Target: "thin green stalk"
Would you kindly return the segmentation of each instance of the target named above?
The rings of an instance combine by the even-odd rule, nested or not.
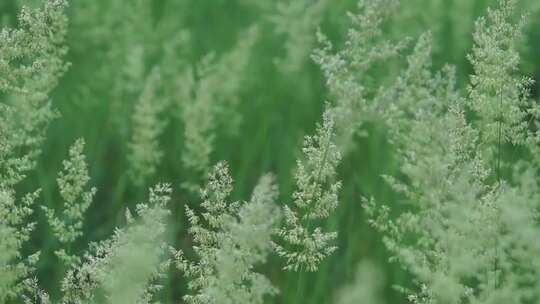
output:
[[[305,275],[306,274],[305,271],[300,270],[297,282],[296,295],[295,299],[295,303],[301,303],[305,301],[302,301],[304,295]]]
[[[497,182],[500,183],[501,179],[500,166],[501,168],[501,153],[502,147],[501,147],[502,127],[502,113],[499,113],[498,126],[498,151],[497,162],[496,166],[497,166],[496,170],[497,174]],[[499,107],[500,111],[502,111],[501,106],[502,108],[502,91],[500,91],[499,96]]]
[[[500,114],[499,112],[498,131],[498,145],[497,168],[497,181],[499,187],[501,183],[501,160],[502,146],[501,142],[502,132],[502,90],[500,90],[499,95],[499,106]],[[494,289],[496,289],[498,285],[497,278],[498,268],[498,239],[496,234],[495,239],[495,246],[494,269],[494,279],[493,277],[494,285]],[[499,220],[497,215],[497,226],[498,228]]]

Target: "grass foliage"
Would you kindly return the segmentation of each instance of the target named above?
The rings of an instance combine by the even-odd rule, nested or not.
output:
[[[6,303],[120,303],[258,304],[267,303],[307,303],[524,304],[540,302],[540,110],[536,80],[540,74],[540,61],[535,56],[540,5],[531,0],[457,0],[447,1],[351,0],[205,1],[183,0],[5,0],[0,3],[0,287],[0,304]]]

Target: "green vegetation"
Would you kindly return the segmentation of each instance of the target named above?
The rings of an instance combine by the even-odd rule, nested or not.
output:
[[[540,105],[538,101],[540,60],[537,56],[540,4],[535,0],[277,0],[3,0],[0,4],[0,280],[0,304],[23,303],[181,303],[204,304],[309,303],[527,304],[540,302]]]

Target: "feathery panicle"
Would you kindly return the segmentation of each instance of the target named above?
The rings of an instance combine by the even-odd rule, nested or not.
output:
[[[277,189],[271,176],[266,176],[261,179],[254,192],[250,202],[242,203],[230,203],[226,201],[232,189],[232,180],[229,176],[227,166],[223,163],[218,163],[210,174],[210,178],[206,187],[202,192],[205,200],[201,206],[205,209],[200,216],[190,209],[186,210],[191,224],[190,231],[196,244],[194,248],[198,261],[192,262],[185,260],[179,265],[189,280],[188,287],[194,294],[185,296],[184,300],[189,303],[263,303],[264,296],[275,294],[276,290],[265,276],[253,271],[254,266],[264,262],[271,251],[271,237],[279,218],[279,214],[273,204],[277,194]]]
[[[211,303],[263,304],[265,295],[274,295],[278,291],[263,274],[253,272],[253,267],[264,262],[271,251],[271,236],[278,219],[274,202],[264,201],[271,197],[272,193],[262,193],[256,197],[263,200],[257,201],[251,201],[245,204],[239,209],[237,217],[230,216],[226,219],[216,255],[215,270],[216,274],[209,279],[208,286],[200,292],[211,299]]]
[[[371,224],[384,234],[384,243],[394,254],[394,259],[417,278],[417,290],[404,289],[412,303],[486,303],[525,302],[538,296],[537,288],[531,279],[537,273],[530,268],[530,261],[537,263],[538,246],[525,245],[535,242],[532,236],[538,227],[537,208],[538,185],[532,176],[539,170],[533,166],[524,171],[517,165],[510,183],[501,177],[495,183],[489,178],[495,170],[490,169],[494,156],[484,153],[485,149],[496,151],[502,143],[520,144],[526,142],[530,136],[521,124],[524,117],[519,113],[524,95],[517,92],[521,85],[513,76],[519,60],[512,48],[519,27],[508,23],[514,5],[512,1],[500,0],[499,8],[488,12],[490,24],[482,18],[477,22],[476,45],[472,56],[476,74],[473,78],[467,101],[461,98],[447,86],[452,80],[440,81],[438,77],[417,84],[429,84],[429,90],[415,91],[426,93],[416,99],[421,103],[407,106],[413,115],[404,129],[393,136],[400,137],[401,172],[406,180],[402,182],[394,178],[387,178],[395,190],[403,194],[408,204],[406,209],[393,221],[388,207],[376,207],[372,201],[366,201],[365,205]],[[478,118],[467,118],[466,105],[478,114]],[[401,107],[401,98],[409,98],[407,94],[398,94],[395,102]],[[506,111],[504,119],[499,116],[502,110]],[[507,56],[509,61],[496,61]],[[429,79],[427,74],[421,78]]]
[[[239,93],[242,87],[245,71],[249,62],[250,53],[259,36],[259,31],[257,27],[252,27],[244,34],[244,38],[228,53],[216,60],[214,54],[207,55],[198,65],[197,76],[189,68],[184,75],[182,83],[187,89],[183,89],[181,104],[182,110],[182,119],[184,123],[184,149],[182,155],[182,162],[192,177],[190,181],[183,182],[183,186],[193,192],[197,191],[199,182],[207,173],[211,165],[211,154],[214,149],[214,141],[217,129],[232,134],[236,134],[242,119],[237,112],[237,106],[240,100]]]
[[[522,35],[522,29],[525,23],[524,18],[517,24],[513,23],[516,1],[512,0],[499,1],[499,9],[489,9],[487,17],[480,17],[476,23],[474,37],[474,46],[469,58],[474,70],[469,89],[469,105],[479,118],[475,123],[477,123],[483,140],[491,147],[496,147],[506,143],[518,145],[537,142],[537,136],[530,134],[528,120],[531,113],[538,120],[538,107],[530,103],[528,90],[533,80],[518,76],[518,68],[520,61],[520,57],[517,47]]]
[[[11,191],[0,189],[0,232],[3,236],[0,240],[0,268],[2,275],[2,279],[0,279],[0,300],[4,300],[10,298],[15,298],[22,290],[23,286],[20,281],[27,278],[33,269],[36,261],[39,257],[39,252],[25,258],[21,253],[22,246],[28,241],[35,226],[35,222],[29,222],[29,217],[33,212],[32,207],[39,195],[39,191],[28,194],[23,198],[21,203],[16,202],[15,193]]]
[[[139,205],[137,212],[141,218],[139,223],[128,228],[115,250],[114,254],[110,256],[109,267],[102,280],[102,286],[109,303],[151,303],[153,291],[159,290],[160,286],[152,286],[152,280],[160,276],[162,271],[161,262],[164,251],[165,216],[168,214],[163,201],[154,206]],[[157,200],[168,200],[170,188],[159,186],[151,191],[152,196],[159,196],[166,195]],[[155,203],[156,197],[150,199],[151,203]]]
[[[147,180],[154,175],[163,155],[159,145],[159,137],[163,131],[166,123],[160,116],[164,110],[166,105],[164,101],[158,94],[161,80],[159,68],[154,68],[147,79],[144,88],[138,101],[135,106],[132,118],[132,138],[128,146],[129,150],[128,159],[130,163],[130,175],[133,181],[139,186],[144,185]]]
[[[62,245],[70,247],[76,239],[83,235],[82,229],[85,212],[90,205],[96,192],[96,188],[85,189],[90,179],[88,172],[84,150],[85,143],[83,139],[78,139],[69,150],[69,159],[63,162],[63,170],[59,174],[57,180],[58,185],[63,202],[62,216],[58,217],[53,209],[43,206],[47,219],[56,237]],[[55,252],[66,264],[71,264],[77,259],[64,249],[61,249]]]
[[[429,111],[436,110],[431,108],[444,102],[435,103],[433,94],[436,87],[434,83],[434,78],[431,71],[432,66],[431,62],[432,48],[432,37],[430,33],[424,33],[418,40],[412,52],[407,58],[407,67],[400,73],[392,84],[387,87],[380,88],[375,96],[377,112],[380,112],[391,133],[405,133],[404,128],[408,127],[418,108]],[[392,137],[399,138],[400,134],[392,134]]]
[[[262,176],[255,187],[252,194],[250,201],[253,202],[257,202],[265,204],[274,204],[277,200],[279,195],[279,191],[278,187],[276,183],[276,179],[274,175],[270,173]]]
[[[341,159],[341,153],[335,142],[335,124],[332,109],[327,109],[323,116],[323,124],[318,127],[315,136],[306,136],[303,150],[303,158],[297,162],[297,166],[295,176],[297,188],[293,195],[294,203],[291,207],[285,205],[284,210],[285,225],[279,229],[279,236],[283,244],[275,244],[277,254],[286,260],[285,269],[297,271],[301,270],[316,271],[321,261],[337,249],[331,243],[338,235],[334,232],[323,232],[322,228],[317,226],[317,221],[327,218],[338,205],[338,193],[341,187],[341,182],[336,181],[336,169]]]
[[[219,162],[209,174],[208,181],[205,188],[201,190],[201,197],[204,201],[200,204],[204,211],[201,215],[197,215],[195,211],[186,206],[186,212],[190,225],[189,233],[192,235],[194,243],[197,245],[193,248],[200,262],[199,263],[184,261],[179,266],[189,280],[188,286],[190,290],[197,292],[208,286],[208,277],[215,272],[210,261],[215,260],[215,253],[218,247],[219,235],[219,230],[223,227],[225,218],[227,214],[234,214],[237,209],[234,205],[227,202],[228,197],[233,190],[232,179],[229,175],[228,168],[225,163]],[[207,298],[205,295],[199,293],[195,295],[188,295],[186,300],[195,303],[199,300]]]
[[[318,39],[320,47],[314,51],[312,58],[319,65],[325,78],[330,95],[335,104],[334,109],[336,125],[337,143],[342,149],[344,153],[353,148],[352,136],[359,132],[363,122],[378,117],[377,112],[370,108],[376,106],[370,102],[370,97],[377,92],[370,83],[376,82],[371,77],[371,69],[376,65],[396,57],[406,45],[407,40],[393,41],[384,38],[382,27],[396,9],[398,1],[394,0],[380,0],[368,1],[362,0],[358,2],[358,15],[349,14],[353,27],[348,31],[347,40],[342,49],[336,51],[329,39],[318,31]]]
[[[68,2],[64,0],[46,0],[40,9],[32,10],[24,6],[19,16],[19,27],[15,29],[1,29],[0,35],[0,92],[5,100],[0,106],[0,175],[2,179],[0,183],[2,187],[11,187],[18,183],[24,178],[26,173],[35,166],[35,161],[40,152],[40,145],[44,139],[46,128],[50,122],[56,115],[50,104],[48,97],[51,91],[56,87],[58,80],[66,70],[68,65],[62,61],[67,51],[65,44],[65,39],[67,31],[67,19],[63,12]]]
[[[4,303],[8,297],[11,293],[11,289],[17,280],[17,273],[11,269],[10,265],[12,261],[16,259],[18,252],[17,240],[13,233],[13,229],[6,225],[2,223],[0,226],[0,268],[2,275],[0,278],[0,302]]]
[[[276,66],[286,74],[297,72],[308,62],[309,56],[316,42],[316,32],[321,23],[325,10],[329,4],[329,0],[303,1],[280,0],[282,1],[277,1],[275,11],[270,18],[275,27],[275,32],[279,35],[283,35],[285,38],[284,46],[285,50],[285,58],[276,58]]]
[[[171,187],[166,184],[159,184],[150,189],[149,204],[138,204],[136,211],[137,218],[127,217],[128,223],[126,227],[116,230],[111,238],[101,242],[92,244],[90,250],[83,256],[83,261],[72,267],[68,272],[62,283],[63,303],[150,303],[154,291],[159,290],[159,286],[152,282],[161,276],[165,266],[162,267],[163,257],[166,253],[166,247],[164,243],[166,218],[169,213],[165,206],[170,201]]]
[[[407,144],[400,155],[403,159],[402,172],[410,182],[404,183],[392,178],[387,179],[396,191],[403,193],[410,205],[395,221],[390,218],[388,207],[373,208],[373,202],[365,202],[366,211],[371,218],[370,223],[383,233],[386,246],[395,254],[393,260],[397,261],[413,274],[421,284],[419,292],[404,290],[419,303],[425,303],[418,300],[427,297],[427,291],[430,299],[452,304],[467,293],[467,288],[461,280],[468,275],[484,273],[487,265],[491,265],[489,258],[481,259],[477,256],[481,247],[489,246],[492,235],[487,233],[480,238],[486,242],[481,242],[474,236],[477,224],[473,224],[473,220],[481,221],[485,225],[489,224],[491,218],[488,205],[480,204],[475,200],[489,201],[490,187],[482,184],[482,180],[487,170],[481,159],[476,154],[477,132],[466,123],[464,112],[455,103],[445,115],[417,115],[410,134],[406,139]],[[450,267],[469,267],[468,273],[461,278],[458,270]],[[474,261],[476,268],[466,264]]]
[[[155,58],[157,48],[162,45],[153,39],[158,36],[154,24],[155,20],[152,15],[152,2],[145,0],[135,0],[128,3],[123,1],[109,1],[86,3],[78,3],[72,12],[73,34],[73,51],[80,56],[92,56],[88,59],[97,64],[93,69],[93,73],[87,81],[92,81],[86,87],[91,90],[87,103],[94,103],[106,97],[110,115],[111,131],[121,137],[122,141],[128,141],[131,134],[130,130],[133,108],[144,90],[147,77],[149,64],[156,64],[149,58]],[[91,55],[86,49],[92,49]],[[103,97],[103,91],[108,93]]]
[[[214,119],[216,120],[216,127],[222,129],[226,134],[235,135],[238,133],[242,118],[238,112],[238,106],[241,100],[239,96],[245,83],[246,74],[253,50],[260,37],[260,30],[255,24],[239,34],[241,38],[233,48],[233,49],[221,56],[219,60],[206,67],[201,74],[204,78],[208,89],[210,89],[213,102]],[[222,80],[227,79],[227,81]]]
[[[193,101],[191,94],[183,94],[186,99],[182,113],[182,118],[184,125],[184,148],[181,156],[184,167],[196,175],[204,176],[210,166],[210,157],[213,150],[213,145],[215,136],[213,129],[212,97],[206,83],[200,82],[197,86],[198,90]],[[190,88],[196,86],[194,77],[190,72],[186,72],[183,83],[186,87]],[[198,186],[193,182],[186,182],[182,185],[189,190],[195,193]]]
[[[2,29],[0,37],[3,42],[0,48],[0,79],[0,91],[25,95],[32,99],[46,99],[48,94],[56,85],[58,78],[66,70],[66,64],[61,60],[67,51],[64,43],[67,27],[67,19],[63,12],[68,2],[64,0],[46,0],[41,9],[33,10],[27,7],[23,7],[19,16],[19,29]]]
[[[34,304],[38,303],[43,304],[50,304],[51,302],[49,294],[40,288],[37,278],[29,278],[24,281],[25,294],[22,295],[22,299],[25,304]]]

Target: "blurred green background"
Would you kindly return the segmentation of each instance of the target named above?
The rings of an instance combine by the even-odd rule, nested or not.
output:
[[[185,67],[195,67],[211,52],[218,58],[229,52],[246,37],[246,30],[255,25],[259,30],[245,69],[224,68],[238,72],[233,77],[241,83],[235,93],[238,100],[237,111],[242,119],[236,133],[219,128],[215,130],[215,148],[211,155],[212,162],[227,160],[235,181],[234,200],[247,199],[259,176],[267,172],[276,173],[279,182],[281,203],[289,202],[294,185],[292,174],[304,135],[312,133],[321,116],[327,92],[319,68],[310,60],[310,52],[316,47],[315,34],[319,27],[339,47],[350,24],[346,11],[356,12],[356,0],[296,0],[286,1],[252,0],[72,0],[67,13],[70,19],[68,38],[70,70],[62,79],[51,100],[61,115],[50,127],[37,170],[21,186],[21,191],[43,188],[42,203],[54,207],[60,202],[55,179],[70,146],[79,136],[85,139],[92,184],[98,188],[96,199],[87,213],[84,238],[78,241],[75,251],[84,252],[88,242],[107,238],[116,226],[122,225],[124,210],[146,199],[146,188],[157,182],[171,182],[174,188],[171,242],[190,253],[190,242],[184,217],[184,204],[196,205],[199,199],[179,186],[191,177],[181,163],[184,135],[180,103],[186,84],[179,75]],[[405,299],[390,287],[394,284],[409,285],[407,274],[387,261],[389,256],[376,232],[368,227],[360,205],[360,196],[370,196],[394,206],[400,205],[380,175],[396,173],[397,165],[385,136],[385,125],[367,125],[368,136],[355,138],[356,148],[346,156],[339,170],[344,185],[341,195],[341,204],[326,224],[327,228],[339,231],[338,251],[323,263],[319,271],[309,275],[302,286],[298,286],[298,274],[281,272],[282,263],[274,257],[261,269],[281,290],[274,303],[331,303],[335,292],[351,280],[359,260],[370,259],[385,270],[387,286],[385,297],[388,303],[406,303]],[[474,22],[494,0],[406,0],[384,30],[389,37],[417,37],[426,30],[434,34],[434,69],[447,63],[457,65],[460,87],[465,90],[471,68],[465,57],[470,48]],[[132,134],[131,121],[133,106],[142,90],[145,78],[154,65],[162,65],[164,94],[172,101],[162,117],[169,122],[159,141],[164,155],[157,173],[142,186],[133,184],[128,176],[127,145]],[[52,252],[58,247],[41,212],[37,211],[38,228],[27,251],[43,250],[43,256],[39,265],[39,277],[52,296],[58,296],[58,283],[64,273]],[[540,56],[536,55],[540,42],[540,17],[537,0],[521,0],[520,7],[529,17],[522,48],[522,72],[536,79],[540,79]],[[0,20],[4,26],[16,26],[16,16],[21,4],[39,5],[40,0],[0,0]],[[185,292],[185,281],[175,274],[165,284],[163,302],[177,302]],[[383,81],[398,65],[390,61],[387,68],[371,75]],[[302,289],[302,299],[298,299],[298,288]],[[277,2],[283,3],[277,10]]]

